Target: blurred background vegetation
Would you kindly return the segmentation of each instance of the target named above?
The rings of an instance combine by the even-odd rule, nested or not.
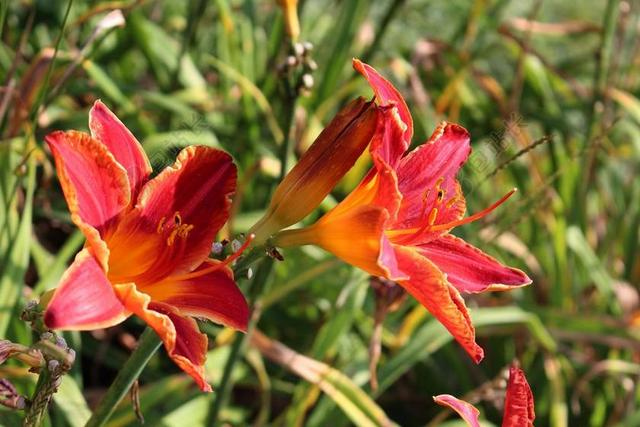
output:
[[[456,229],[461,236],[509,264],[529,272],[534,285],[513,292],[474,295],[467,298],[486,359],[477,367],[434,319],[410,298],[384,320],[378,390],[372,391],[368,383],[368,348],[374,325],[375,297],[367,276],[313,247],[286,251],[264,288],[257,291],[258,329],[308,359],[292,359],[291,367],[269,361],[252,346],[245,346],[229,380],[233,387],[220,416],[229,425],[389,425],[462,425],[432,401],[431,395],[450,393],[479,405],[488,424],[500,425],[505,367],[518,357],[534,392],[538,426],[640,426],[640,309],[638,289],[640,282],[640,42],[640,1],[585,0],[570,2],[559,0],[309,0],[300,2],[301,40],[312,43],[313,82],[283,67],[292,48],[286,38],[281,10],[270,0],[117,1],[1,0],[0,16],[0,337],[28,344],[32,333],[18,315],[26,303],[54,286],[83,241],[70,219],[43,136],[53,129],[87,129],[88,109],[100,97],[141,140],[156,169],[170,164],[181,147],[196,143],[224,148],[234,156],[241,171],[234,215],[223,238],[246,231],[263,212],[278,177],[278,155],[288,130],[291,107],[295,106],[290,132],[299,155],[338,109],[354,96],[372,97],[367,85],[351,68],[352,56],[369,62],[392,81],[406,98],[416,123],[415,144],[423,142],[441,119],[458,122],[472,132],[474,152],[461,175],[470,213],[483,209],[514,186],[520,193],[487,219]],[[54,426],[81,426],[130,353],[144,325],[133,319],[109,330],[64,334],[79,358],[54,399],[48,423]],[[205,395],[159,351],[140,377],[139,408],[149,426],[205,425],[217,393]],[[206,371],[215,389],[219,385],[234,336],[228,330],[202,323],[212,338]],[[1,364],[0,373],[28,396],[37,377],[18,364]],[[321,207],[325,211],[354,187],[368,166],[364,158]],[[130,399],[125,399],[108,426],[139,425]],[[114,8],[123,10],[125,25],[111,28],[103,17]],[[0,425],[20,425],[21,414],[0,408]],[[294,102],[286,87],[300,83],[305,87]]]

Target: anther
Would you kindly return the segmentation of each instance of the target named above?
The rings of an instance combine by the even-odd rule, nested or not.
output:
[[[437,218],[438,213],[438,209],[437,208],[433,208],[430,212],[429,214],[428,221],[428,225],[431,226],[434,224]]]
[[[164,226],[165,220],[166,222],[166,217],[163,216],[160,220],[159,222],[156,230],[157,234],[159,234],[161,233]]]
[[[174,228],[171,232],[166,241],[167,245],[168,246],[172,246],[175,241],[176,235],[178,234],[179,230],[178,228]]]

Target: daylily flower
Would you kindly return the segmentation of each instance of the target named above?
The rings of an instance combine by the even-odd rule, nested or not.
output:
[[[172,361],[195,379],[202,391],[212,391],[203,375],[207,348],[207,336],[199,332],[195,317],[208,319],[244,331],[247,325],[249,309],[228,265],[241,251],[222,261],[208,259],[212,243],[218,231],[227,220],[231,196],[235,190],[236,169],[230,156],[223,151],[206,147],[189,147],[181,151],[175,163],[150,180],[151,166],[140,144],[130,132],[104,104],[97,100],[90,112],[89,126],[92,135],[74,131],[50,133],[45,139],[53,154],[59,179],[74,222],[86,236],[86,245],[64,274],[45,311],[44,322],[51,329],[90,330],[114,326],[135,313],[158,333]]]
[[[533,394],[522,370],[512,365],[510,370],[505,399],[503,420],[502,427],[533,427],[533,422],[535,418]],[[450,395],[445,394],[433,397],[435,402],[443,406],[447,406],[456,411],[464,421],[466,421],[469,427],[480,427],[479,416],[479,410],[467,402]]]
[[[377,102],[384,108],[381,112],[383,125],[379,127],[370,145],[373,167],[352,193],[314,224],[306,228],[283,231],[273,238],[273,244],[282,247],[315,244],[375,276],[381,276],[399,283],[443,324],[477,363],[483,358],[483,349],[476,344],[475,331],[460,292],[476,293],[491,290],[503,290],[528,284],[532,281],[522,271],[504,266],[495,259],[450,233],[453,228],[485,216],[508,198],[512,191],[486,210],[464,218],[466,202],[456,175],[471,151],[469,133],[459,125],[442,123],[426,143],[406,155],[413,134],[412,119],[405,102],[393,85],[378,74],[376,69],[354,59],[354,67],[365,76],[375,93]]]
[[[277,187],[265,214],[249,231],[255,235],[255,244],[261,244],[274,233],[294,224],[301,220],[315,209],[357,160],[369,144],[379,123],[381,109],[373,102],[367,102],[359,97],[343,108],[324,129],[298,162]]]

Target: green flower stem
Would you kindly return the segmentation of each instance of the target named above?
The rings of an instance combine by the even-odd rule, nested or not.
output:
[[[85,427],[97,427],[102,426],[106,423],[113,413],[117,405],[130,388],[150,359],[160,346],[161,342],[156,333],[148,326],[141,336],[137,347],[126,362],[109,388],[100,403],[87,423]]]
[[[45,366],[41,371],[38,379],[32,401],[25,415],[23,422],[23,427],[37,427],[42,426],[48,406],[53,394],[52,387],[52,376]]]
[[[236,279],[243,275],[247,274],[248,270],[259,260],[263,258],[266,254],[264,246],[257,246],[250,249],[247,253],[242,255],[236,262],[233,268],[234,274]]]
[[[219,415],[228,400],[233,386],[231,377],[238,360],[243,353],[246,346],[248,336],[250,336],[260,316],[261,308],[254,305],[253,311],[246,334],[238,335],[232,345],[230,354],[226,362],[220,384],[215,389],[216,394],[210,411],[209,411],[207,424],[213,426],[220,425]],[[296,88],[292,87],[288,80],[284,78],[282,82],[284,91],[283,108],[280,124],[284,134],[284,138],[279,155],[281,165],[279,182],[283,180],[288,170],[289,159],[292,157],[293,141],[290,134],[293,123],[298,95]],[[255,276],[248,290],[247,299],[250,307],[256,302],[263,291],[273,268],[274,260],[267,256],[258,266]],[[234,270],[236,277],[248,269],[252,262],[265,255],[264,241],[266,237],[259,232],[255,242],[256,246],[244,259],[240,259]],[[258,227],[254,226],[252,232]]]
[[[246,334],[238,334],[232,345],[230,353],[225,365],[222,378],[220,383],[214,390],[216,394],[211,410],[210,410],[207,424],[211,426],[216,426],[220,425],[219,415],[221,410],[225,405],[228,400],[231,390],[233,386],[231,376],[239,358],[242,354],[247,342],[247,338],[252,332],[259,318],[260,309],[254,306],[254,310],[250,319]],[[274,261],[272,258],[265,258],[259,265],[254,279],[249,290],[248,298],[250,306],[255,302],[258,296],[264,288],[272,270]]]
[[[293,153],[293,138],[291,138],[291,129],[294,119],[297,100],[297,95],[294,90],[287,85],[286,94],[287,99],[284,106],[283,116],[285,117],[282,127],[284,134],[284,138],[279,155],[281,165],[279,182],[283,180],[288,171],[289,161]]]

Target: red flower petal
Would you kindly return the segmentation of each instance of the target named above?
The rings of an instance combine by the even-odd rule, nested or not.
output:
[[[462,218],[466,208],[465,200],[455,177],[461,166],[467,159],[471,150],[469,133],[460,126],[443,122],[434,132],[429,141],[417,148],[401,160],[397,171],[399,189],[403,197],[395,228],[400,229],[423,229],[423,232],[412,233],[410,242],[425,242],[443,233],[442,231],[434,233],[428,231],[428,226],[448,223]]]
[[[117,297],[111,285],[99,264],[87,249],[83,249],[76,257],[74,261],[64,274],[45,311],[44,319],[46,326],[53,329],[76,330],[91,330],[109,327],[120,323],[130,314]]]
[[[409,275],[410,279],[397,282],[401,285],[437,318],[470,355],[476,363],[480,362],[484,355],[482,348],[475,343],[475,331],[464,302],[455,288],[448,283],[443,273],[430,261],[419,253],[414,248],[395,245],[396,258],[400,269]]]
[[[209,254],[211,245],[218,231],[227,220],[231,194],[235,191],[236,179],[236,169],[230,156],[224,152],[213,148],[192,146],[181,151],[174,166],[167,168],[143,187],[136,208],[125,217],[115,233],[107,238],[110,251],[109,276],[116,283],[134,282],[139,285],[150,284],[162,280],[170,275],[189,272],[198,267]]]
[[[246,331],[250,312],[246,301],[234,280],[232,270],[226,266],[218,265],[218,269],[200,276],[196,276],[201,270],[211,267],[211,264],[204,264],[194,271],[190,279],[187,274],[184,279],[176,278],[170,278],[164,281],[141,288],[142,291],[150,295],[153,301],[158,301],[176,307],[182,315],[200,317],[241,330]]]
[[[113,155],[120,165],[126,170],[129,180],[132,197],[134,201],[140,189],[147,180],[152,170],[150,163],[139,142],[118,118],[99,100],[94,103],[89,114],[89,126],[93,137],[104,144]]]
[[[450,234],[446,234],[419,247],[420,253],[427,257],[443,271],[447,274],[447,280],[461,292],[476,293],[491,290],[506,290],[530,284],[531,280],[525,273],[520,270],[503,265],[497,260],[461,239]]]
[[[197,324],[193,319],[180,315],[177,309],[167,304],[151,301],[149,295],[138,291],[133,283],[114,286],[119,297],[127,308],[143,319],[149,326],[153,328],[162,340],[169,356],[180,368],[194,379],[202,391],[212,392],[211,386],[206,382],[204,370],[208,340],[206,335],[199,332]]]
[[[466,421],[469,427],[480,427],[479,416],[479,410],[467,402],[447,394],[442,395],[434,396],[434,401],[441,406],[446,406],[457,412],[464,421]]]
[[[523,371],[515,366],[511,366],[505,401],[505,406],[502,427],[532,427],[535,419],[534,404],[534,400],[532,392]]]
[[[396,162],[409,147],[413,133],[413,123],[411,115],[407,106],[403,98],[396,88],[387,80],[383,77],[372,67],[354,58],[353,63],[354,69],[361,73],[367,80],[374,91],[379,104],[383,106],[388,105],[392,105],[396,106],[399,115],[406,128],[405,128],[401,139],[389,141],[392,145],[388,146],[388,155],[387,162],[393,166]]]
[[[86,134],[74,131],[64,132],[57,131],[46,136],[45,140],[53,154],[57,172],[73,221],[84,233],[97,258],[105,267],[108,251],[101,239],[128,205],[130,200],[129,182],[126,173],[103,144]]]
[[[388,161],[391,155],[388,151],[393,142],[400,139],[403,131],[398,116],[396,109],[382,111],[381,120],[370,146],[370,152],[374,163],[374,167],[368,175],[376,174],[376,182],[375,195],[369,203],[383,207],[388,211],[390,221],[395,223],[401,204],[402,196],[399,189],[398,178],[395,169],[396,165],[392,165]],[[367,176],[361,185],[366,184],[370,176]],[[354,192],[360,191],[358,187]]]

